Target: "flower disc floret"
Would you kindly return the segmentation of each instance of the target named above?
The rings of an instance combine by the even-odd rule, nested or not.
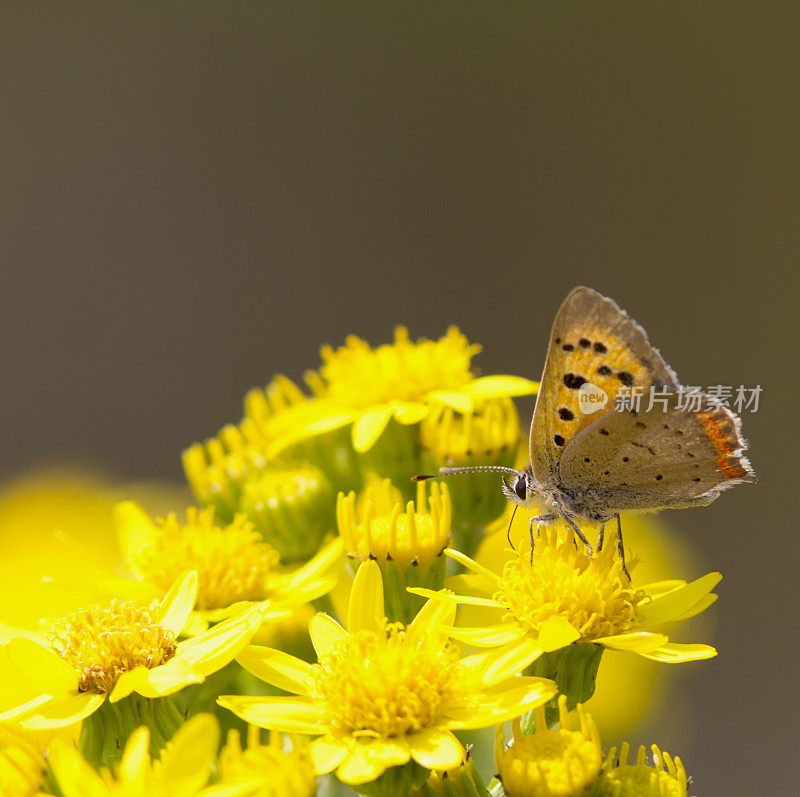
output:
[[[155,622],[151,611],[132,602],[115,600],[106,608],[98,608],[76,612],[54,623],[49,634],[51,648],[74,668],[79,675],[79,692],[107,693],[111,691],[122,673],[141,666],[151,669],[169,661],[177,651],[175,635]]]
[[[461,388],[473,378],[470,368],[471,358],[481,350],[480,345],[470,343],[457,327],[450,327],[446,335],[436,341],[422,339],[415,343],[409,340],[408,330],[400,325],[395,331],[395,343],[382,345],[373,349],[363,340],[353,335],[347,338],[344,346],[337,349],[327,346],[321,349],[323,364],[317,374],[309,374],[307,378],[315,393],[358,409],[393,401],[413,401],[421,399],[431,390],[449,390]]]
[[[560,537],[556,529],[545,530],[537,541],[534,556],[521,549],[505,565],[495,600],[507,608],[509,614],[527,628],[539,629],[545,621],[558,617],[568,621],[586,642],[599,637],[627,632],[639,624],[637,605],[645,593],[632,589],[622,570],[622,564],[610,545],[590,560],[583,546],[576,546],[573,534]]]
[[[672,758],[669,754],[660,750],[657,745],[652,745],[653,766],[648,765],[646,748],[642,745],[638,748],[636,764],[631,765],[627,764],[630,748],[626,741],[622,746],[618,759],[616,748],[612,748],[607,757],[604,766],[604,774],[601,797],[687,797],[688,789],[688,779],[682,762],[679,757]]]
[[[434,637],[409,644],[404,626],[399,623],[386,624],[384,632],[362,630],[339,641],[331,652],[320,659],[313,691],[323,705],[329,726],[333,731],[355,736],[393,737],[415,732],[436,725],[444,709],[459,694],[463,671],[457,653],[451,646]]]
[[[150,544],[142,548],[131,560],[145,579],[165,592],[186,569],[198,571],[198,590],[196,608],[201,611],[223,608],[240,601],[260,601],[266,598],[266,582],[279,562],[280,556],[270,545],[264,542],[252,524],[243,515],[237,515],[229,525],[221,527],[214,523],[214,509],[199,510],[191,506],[187,511],[185,524],[180,522],[174,513],[156,523],[156,531]]]

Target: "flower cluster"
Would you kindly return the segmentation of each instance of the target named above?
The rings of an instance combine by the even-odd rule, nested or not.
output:
[[[453,327],[441,339],[412,341],[404,327],[396,329],[394,342],[374,348],[352,336],[339,348],[323,347],[319,369],[306,373],[307,392],[282,375],[245,396],[242,419],[183,451],[184,470],[198,504],[183,506],[180,492],[132,493],[113,507],[113,533],[83,534],[70,506],[60,524],[58,499],[47,506],[61,532],[19,540],[26,504],[15,515],[15,547],[7,546],[0,498],[2,562],[19,593],[33,550],[50,572],[36,571],[27,612],[0,591],[0,678],[0,792],[16,797],[35,795],[224,795],[309,797],[325,780],[348,792],[378,795],[652,795],[687,795],[689,782],[682,763],[654,747],[652,766],[643,747],[631,765],[627,743],[604,753],[605,722],[593,704],[601,660],[623,652],[654,667],[715,656],[711,646],[674,641],[674,628],[710,607],[720,575],[713,572],[688,583],[651,567],[666,560],[642,547],[626,571],[614,544],[589,555],[568,526],[545,527],[534,541],[516,531],[534,512],[511,518],[495,473],[413,483],[412,476],[448,466],[514,466],[524,449],[515,397],[535,394],[537,384],[513,375],[477,376],[471,361],[480,350]],[[116,555],[95,556],[94,548],[114,538]],[[644,710],[648,687],[635,692]],[[611,664],[599,678],[614,681]],[[486,764],[494,734],[494,763]]]

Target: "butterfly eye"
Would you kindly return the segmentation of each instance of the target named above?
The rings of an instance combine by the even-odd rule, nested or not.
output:
[[[514,491],[521,500],[525,500],[527,497],[527,479],[524,475],[515,480],[514,487]]]

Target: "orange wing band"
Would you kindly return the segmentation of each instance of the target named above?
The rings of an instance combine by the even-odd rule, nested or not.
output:
[[[719,471],[728,478],[740,478],[746,476],[747,472],[739,460],[738,456],[733,453],[741,447],[730,421],[725,415],[720,416],[718,413],[701,411],[694,414],[701,422],[704,430],[716,454],[716,463]]]

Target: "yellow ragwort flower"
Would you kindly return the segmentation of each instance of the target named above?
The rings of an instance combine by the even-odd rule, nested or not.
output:
[[[512,553],[499,575],[457,551],[447,550],[447,554],[470,570],[474,575],[456,577],[451,584],[472,594],[433,593],[427,590],[415,590],[416,594],[493,610],[494,621],[484,626],[452,629],[452,638],[474,646],[494,649],[486,654],[485,666],[491,668],[493,661],[517,660],[520,671],[543,653],[556,651],[577,642],[590,643],[611,649],[629,651],[661,662],[682,662],[713,657],[717,652],[710,645],[671,643],[662,626],[697,615],[712,604],[717,596],[710,592],[722,578],[719,573],[710,573],[690,583],[677,580],[659,582],[633,589],[621,568],[621,562],[611,544],[590,559],[584,547],[576,544],[572,532],[553,527],[543,530],[535,542],[533,554],[522,545]]]
[[[150,756],[150,730],[145,726],[138,727],[128,739],[120,763],[113,772],[105,767],[98,772],[89,764],[72,744],[61,739],[54,739],[47,752],[55,779],[64,797],[198,797],[205,795],[219,797],[234,797],[251,793],[239,787],[225,790],[219,786],[205,788],[214,766],[219,738],[219,727],[212,715],[198,714],[191,718],[177,731],[172,740],[162,751],[159,759],[152,760]]]
[[[45,784],[46,770],[46,763],[35,742],[26,734],[18,729],[0,725],[0,794],[4,797],[39,797]]]
[[[627,742],[622,745],[619,760],[615,747],[610,751],[604,765],[604,777],[600,797],[688,797],[688,779],[683,765],[679,757],[672,758],[669,754],[660,750],[656,745],[652,745],[653,767],[647,764],[647,754],[644,745],[639,746],[636,764],[628,766],[629,746]]]
[[[347,630],[325,613],[317,613],[309,627],[319,663],[313,665],[275,649],[250,646],[236,659],[254,675],[296,695],[285,697],[222,696],[218,702],[249,722],[264,728],[319,736],[308,746],[318,775],[336,770],[340,780],[354,785],[378,779],[388,768],[403,766],[412,760],[427,769],[447,769],[459,764],[465,754],[452,730],[484,727],[511,718],[551,698],[556,693],[553,681],[535,677],[514,677],[516,672],[497,667],[490,678],[470,665],[449,642],[446,630],[455,617],[455,604],[430,600],[408,626],[386,623],[381,570],[373,560],[360,566],[349,599]]]
[[[293,737],[293,750],[287,751],[282,748],[282,734],[276,733],[271,734],[269,746],[261,743],[261,729],[249,724],[247,731],[247,747],[242,748],[239,732],[233,729],[228,732],[227,742],[219,754],[219,778],[222,785],[247,784],[253,790],[246,792],[249,797],[312,797],[316,792],[316,775],[307,747],[299,744],[297,737]]]
[[[205,632],[186,640],[178,640],[190,619],[197,592],[197,573],[191,572],[175,584],[163,600],[149,609],[128,601],[113,601],[105,608],[76,612],[53,624],[48,634],[37,638],[32,634],[14,637],[0,647],[0,722],[10,722],[32,730],[50,729],[71,726],[96,712],[108,698],[112,704],[136,692],[149,699],[173,694],[189,684],[198,683],[230,662],[249,641],[263,621],[266,605],[258,605],[235,614]]]
[[[302,567],[288,568],[279,566],[280,556],[259,534],[244,516],[238,515],[226,527],[215,524],[213,508],[199,510],[193,507],[187,509],[185,522],[180,522],[174,513],[155,522],[134,502],[122,502],[115,507],[115,520],[124,557],[136,578],[151,586],[154,595],[162,595],[177,578],[188,570],[196,570],[198,577],[195,630],[234,614],[247,606],[269,600],[273,609],[295,606],[316,599],[327,592],[335,585],[345,559],[340,541],[333,541]]]
[[[401,424],[416,424],[426,417],[432,406],[445,405],[466,413],[479,400],[531,394],[537,389],[537,383],[511,376],[476,377],[471,368],[471,360],[481,347],[470,343],[455,326],[437,341],[421,339],[412,343],[405,327],[396,327],[394,343],[373,348],[356,336],[348,337],[344,346],[337,349],[327,346],[321,349],[322,365],[318,372],[311,371],[305,376],[314,397],[282,412],[280,436],[285,444],[351,424],[353,448],[361,453],[370,449],[392,419]]]
[[[576,705],[581,729],[569,730],[566,695],[560,695],[558,703],[560,728],[551,730],[547,728],[544,706],[535,708],[536,730],[531,734],[523,736],[518,718],[513,721],[513,742],[508,747],[504,746],[502,726],[497,727],[495,742],[495,757],[504,791],[510,797],[576,797],[587,792],[597,780],[603,764],[602,748],[598,731],[581,704]]]
[[[347,554],[362,561],[373,559],[381,563],[392,561],[402,568],[413,566],[428,567],[443,553],[449,538],[452,518],[451,507],[447,485],[432,484],[429,498],[425,482],[417,482],[417,502],[409,501],[404,508],[400,493],[387,478],[369,485],[358,497],[352,492],[346,496],[340,492],[337,501],[337,524]]]

